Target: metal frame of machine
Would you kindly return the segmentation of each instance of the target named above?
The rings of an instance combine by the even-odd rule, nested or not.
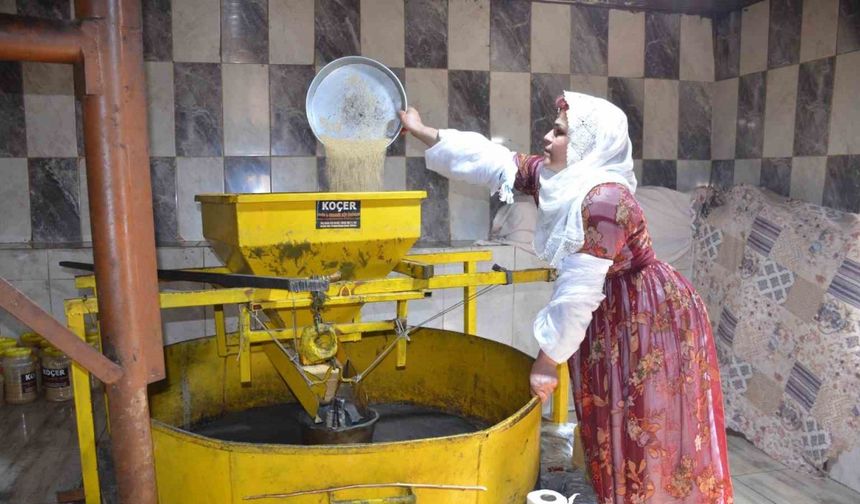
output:
[[[340,342],[356,341],[377,333],[391,334],[406,323],[408,302],[425,298],[428,292],[437,289],[463,288],[464,334],[473,335],[477,332],[477,299],[479,286],[505,285],[516,283],[555,281],[555,270],[542,268],[513,271],[498,269],[479,273],[477,263],[492,260],[492,251],[475,250],[405,256],[393,269],[404,276],[362,281],[346,281],[331,283],[325,305],[386,302],[396,302],[396,317],[390,320],[369,322],[356,321],[332,325]],[[255,312],[268,309],[285,308],[307,309],[313,301],[311,293],[264,289],[228,288],[188,291],[164,291],[159,294],[161,309],[211,306],[214,310],[218,355],[222,358],[234,356],[239,359],[240,379],[244,384],[251,381],[251,351],[263,351],[304,407],[317,400],[312,387],[325,386],[321,382],[314,385],[308,383],[272,339],[289,340],[304,327],[253,329],[252,319]],[[74,363],[73,376],[80,457],[87,504],[97,504],[101,500],[97,462],[95,423],[89,374],[81,365]],[[96,296],[65,300],[65,312],[69,329],[82,339],[86,336],[86,317],[99,314]],[[560,368],[560,383],[553,397],[553,422],[565,422],[568,409],[569,378],[564,363]],[[227,332],[224,309],[226,305],[237,305],[239,309],[239,331]],[[404,367],[407,362],[406,338],[398,338],[395,348],[397,367]],[[434,265],[462,263],[463,273],[435,275]],[[96,291],[95,276],[77,276],[76,287]],[[193,271],[227,272],[227,268],[206,268]]]

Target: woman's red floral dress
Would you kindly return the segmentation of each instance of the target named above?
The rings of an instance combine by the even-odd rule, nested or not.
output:
[[[586,235],[581,252],[614,261],[604,286],[605,300],[595,312],[583,343],[569,361],[577,414],[593,485],[601,504],[644,503],[733,503],[733,494],[728,465],[721,386],[715,346],[705,305],[688,281],[672,267],[656,259],[641,208],[625,186],[606,183],[591,190],[582,206]],[[517,188],[537,195],[537,157],[520,157]]]

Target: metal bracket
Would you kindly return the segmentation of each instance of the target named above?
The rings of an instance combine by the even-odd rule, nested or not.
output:
[[[503,267],[497,264],[492,265],[492,270],[496,272],[504,272],[506,280],[505,281],[505,285],[509,285],[513,284],[513,271]]]

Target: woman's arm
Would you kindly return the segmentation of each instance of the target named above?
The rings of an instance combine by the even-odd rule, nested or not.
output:
[[[518,177],[517,155],[500,144],[492,142],[479,133],[458,131],[454,129],[438,130],[423,123],[418,112],[413,107],[407,111],[400,113],[404,129],[430,147],[424,152],[427,168],[447,178],[487,187],[491,195],[498,192],[501,200],[509,203],[513,203],[513,190]]]

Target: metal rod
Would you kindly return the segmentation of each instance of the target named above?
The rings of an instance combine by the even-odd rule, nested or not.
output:
[[[141,0],[76,0],[76,14],[84,21],[97,24],[100,29],[89,32],[95,40],[96,53],[85,53],[85,60],[96,59],[100,62],[100,92],[83,96],[84,131],[88,187],[100,324],[108,353],[114,356],[126,372],[119,381],[107,387],[113,455],[120,503],[156,504],[158,500],[147,391],[147,384],[164,378],[163,348],[157,278],[148,143],[147,115],[142,44]]]
[[[326,292],[330,287],[330,277],[310,278],[290,278],[254,275],[226,273],[219,273],[203,271],[174,270],[156,269],[158,280],[169,281],[180,281],[208,283],[230,288],[235,287],[248,287],[266,289],[279,289],[294,292],[305,292],[311,291]],[[88,271],[94,271],[93,264],[81,262],[67,261],[60,261],[59,266]]]
[[[48,313],[4,279],[0,278],[0,306],[28,327],[42,336],[68,356],[104,382],[109,384],[117,381],[123,374],[122,368],[94,349],[61,324]]]
[[[35,61],[62,63],[76,63],[81,62],[83,58],[84,36],[79,24],[71,21],[58,21],[10,15],[6,14],[0,14],[0,60]]]
[[[288,498],[300,496],[356,489],[385,488],[433,489],[465,491],[487,491],[487,487],[483,486],[412,483],[379,483],[377,484],[358,484],[327,488],[323,489],[299,491],[290,493],[253,495],[244,497],[243,500],[256,500],[278,498]]]

